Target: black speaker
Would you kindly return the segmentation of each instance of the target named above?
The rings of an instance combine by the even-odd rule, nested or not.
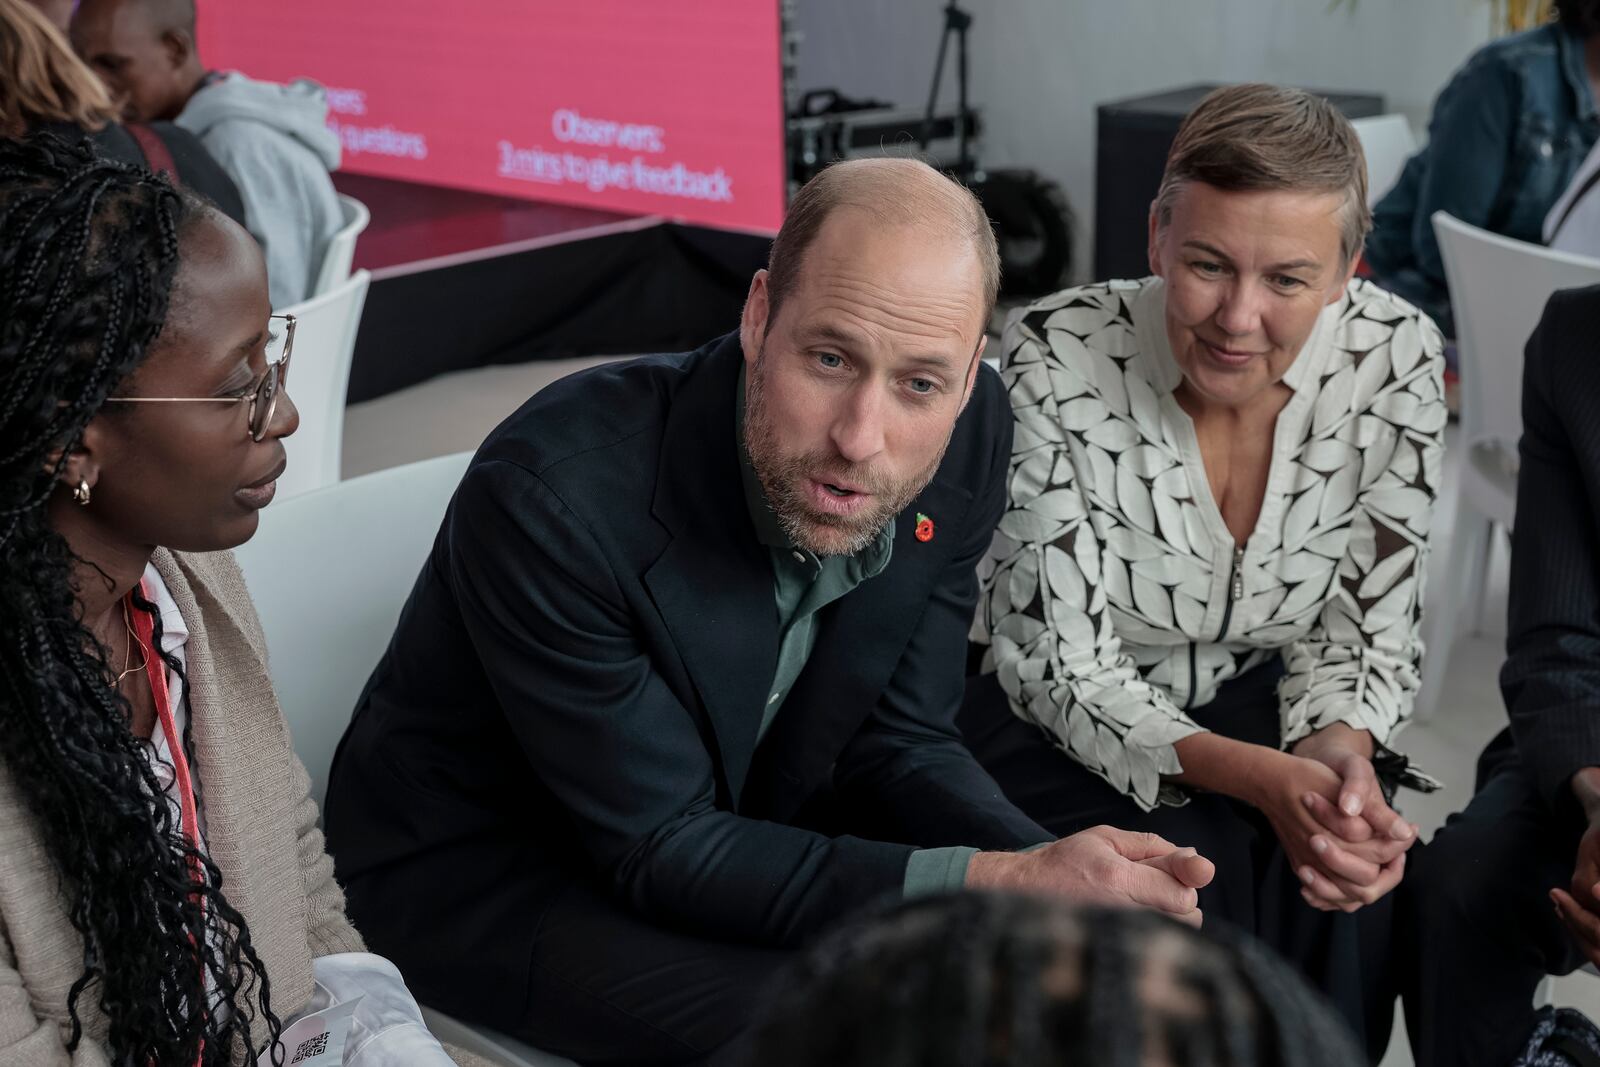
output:
[[[1220,86],[1202,84],[1099,105],[1097,112],[1097,139],[1094,260],[1094,280],[1143,277],[1148,274],[1147,233],[1149,207],[1159,188],[1168,152],[1182,121],[1207,93]],[[1385,101],[1382,95],[1314,91],[1328,99],[1350,119],[1384,114]]]
[[[1069,283],[1074,244],[1074,216],[1059,186],[1026,169],[995,169],[971,180],[968,186],[981,202],[996,233],[1001,263],[1001,296],[1014,299],[1036,297],[1057,291]]]

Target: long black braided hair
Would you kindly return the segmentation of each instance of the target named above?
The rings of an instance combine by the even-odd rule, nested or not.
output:
[[[115,1064],[188,1066],[195,1063],[266,1062],[248,1037],[259,1008],[276,1064],[281,1026],[270,1006],[268,979],[241,915],[226,900],[217,867],[187,844],[164,802],[144,745],[130,730],[130,708],[117,689],[107,655],[84,624],[73,587],[76,559],[48,519],[47,506],[69,454],[104,401],[138,368],[163,328],[186,229],[213,209],[147,172],[96,158],[86,145],[39,134],[21,141],[0,138],[0,753],[57,870],[72,925],[84,939],[83,973],[70,990],[71,1048],[83,1039],[82,998],[91,996],[109,1020],[108,1051]],[[188,865],[200,862],[206,885],[198,890]],[[138,597],[136,607],[154,616],[159,649],[159,614]]]
[[[1258,943],[1223,928],[1202,934],[1149,912],[1073,909],[1062,902],[1024,895],[974,892],[915,900],[843,925],[805,954],[780,977],[735,1053],[735,1062],[746,1067],[1139,1067],[1156,1063],[1180,1067],[1356,1067],[1366,1062],[1333,1010],[1284,964]]]

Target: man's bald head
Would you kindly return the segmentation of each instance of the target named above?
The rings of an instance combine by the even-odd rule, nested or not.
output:
[[[806,252],[826,222],[841,208],[863,212],[880,226],[916,226],[969,245],[979,262],[983,287],[982,302],[985,324],[997,299],[1000,275],[999,255],[992,227],[978,199],[965,187],[922,162],[902,157],[838,161],[814,177],[796,194],[770,252],[767,278],[768,324],[776,321],[783,302],[797,286]]]
[[[193,0],[78,0],[76,17],[95,16],[102,14],[124,14],[143,23],[156,38],[169,31],[183,31],[193,36],[196,23],[196,10]]]
[[[175,119],[199,85],[204,73],[195,43],[196,13],[194,0],[80,0],[69,29],[74,47],[123,105],[127,117],[144,121]]]

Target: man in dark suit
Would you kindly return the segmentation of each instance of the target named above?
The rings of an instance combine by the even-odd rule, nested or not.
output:
[[[1505,1067],[1525,1047],[1534,1025],[1533,993],[1545,974],[1567,974],[1586,961],[1600,964],[1600,359],[1600,286],[1555,294],[1526,348],[1522,402],[1524,419],[1510,583],[1508,658],[1500,675],[1510,723],[1479,758],[1477,795],[1420,852],[1402,884],[1397,929],[1409,940],[1401,954],[1408,1029],[1418,1067]]]
[[[1159,908],[1190,919],[1211,864],[1156,838],[1101,829],[1058,842],[1009,804],[964,747],[954,725],[977,586],[974,570],[1005,504],[1012,417],[996,375],[979,363],[999,271],[989,224],[972,195],[918,162],[878,160],[836,165],[802,190],[751,289],[739,331],[692,353],[610,365],[557,383],[531,400],[485,442],[455,495],[432,553],[343,741],[332,772],[326,827],[354,920],[373,945],[396,960],[423,1001],[587,1062],[699,1062],[741,1029],[765,980],[792,948],[874,898],[974,885],[1007,885]]]

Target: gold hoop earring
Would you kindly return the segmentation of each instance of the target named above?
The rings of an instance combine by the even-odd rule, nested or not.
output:
[[[91,500],[91,489],[89,484],[86,479],[81,479],[78,485],[72,492],[73,498],[78,505],[82,506],[87,506]]]

